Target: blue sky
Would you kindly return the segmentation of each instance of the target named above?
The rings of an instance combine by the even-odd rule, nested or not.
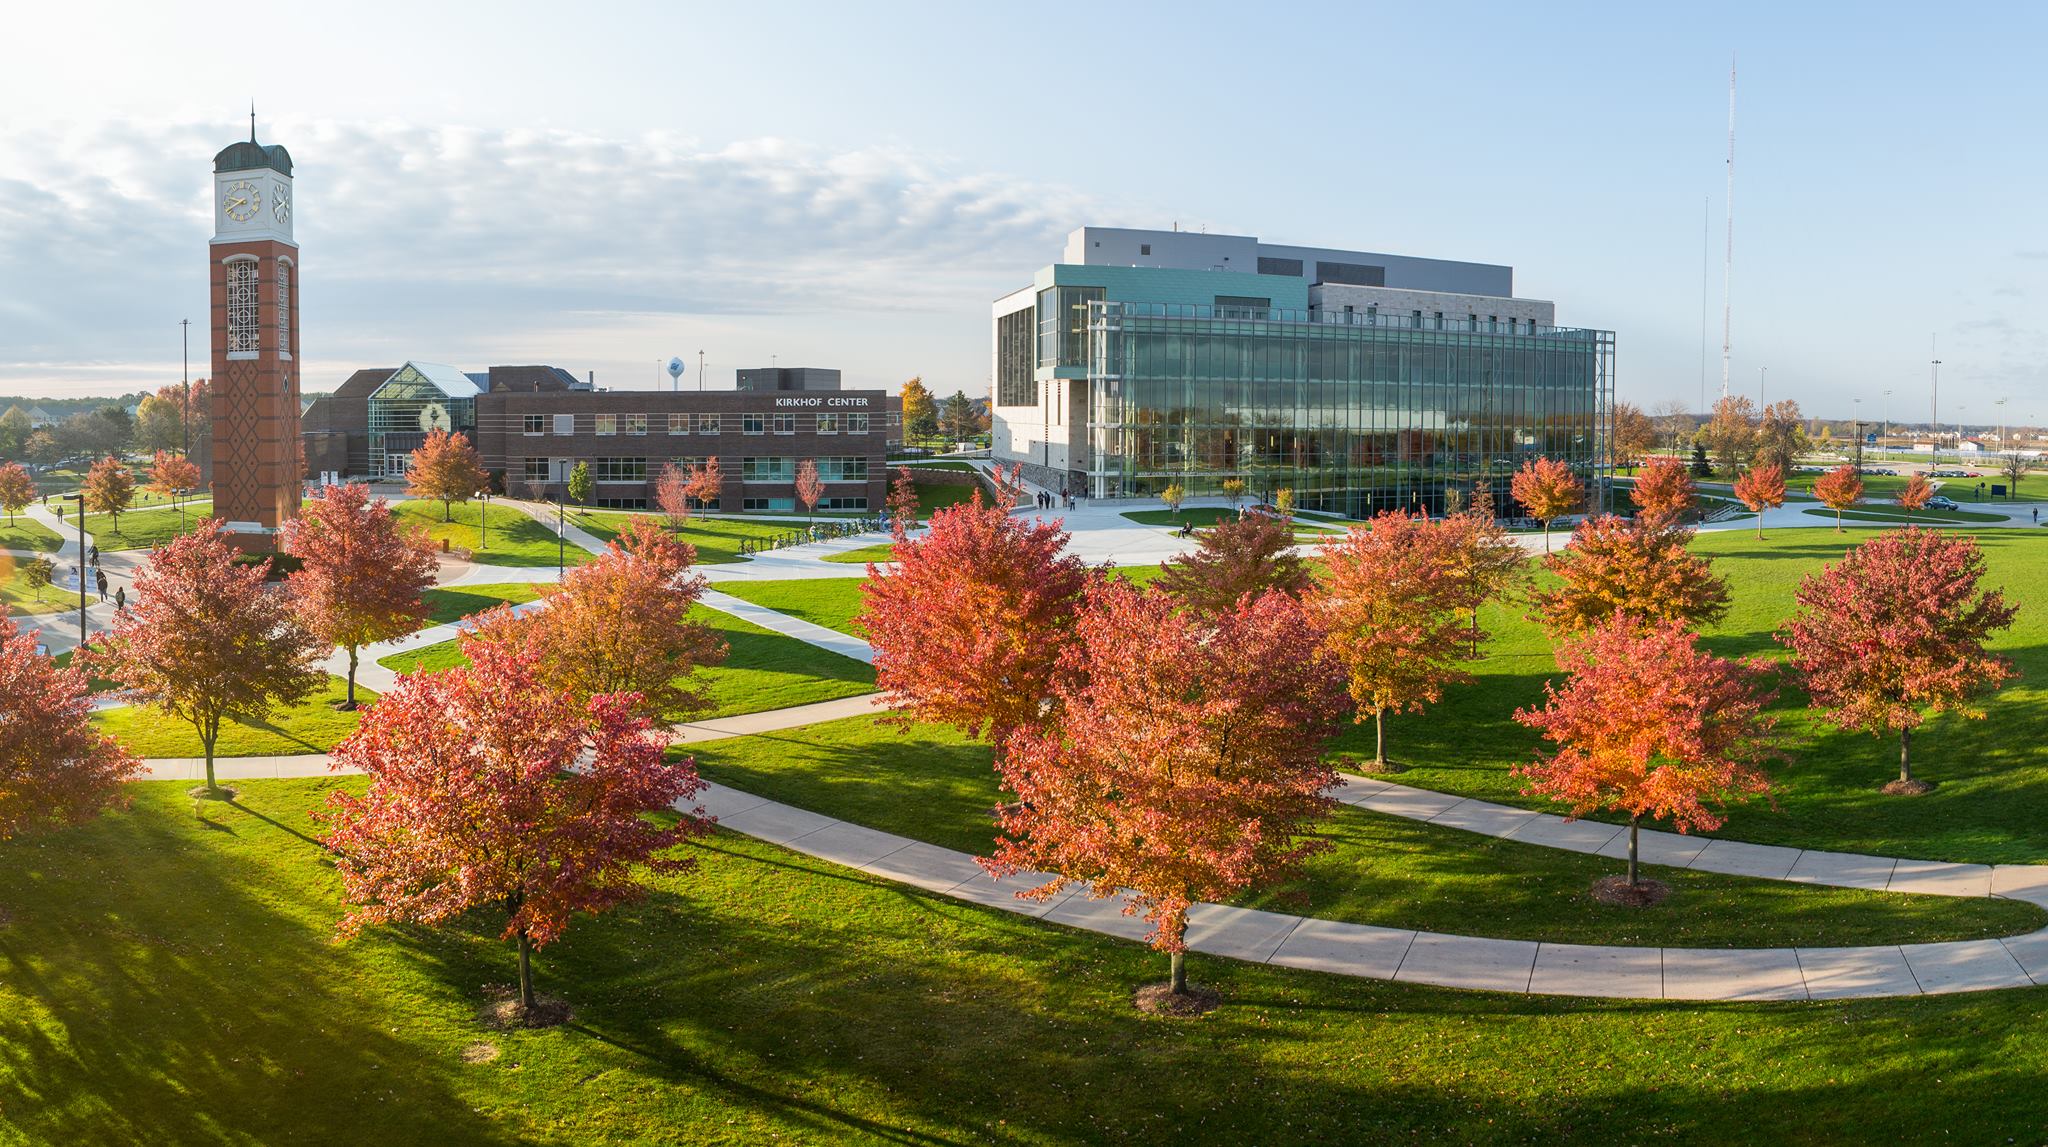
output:
[[[2039,302],[2048,286],[2041,124],[2048,98],[2034,55],[2048,17],[2029,7],[1984,7],[1938,21],[1905,6],[1344,6],[1162,5],[466,5],[416,3],[337,6],[45,5],[9,15],[16,43],[91,43],[93,58],[38,52],[0,76],[0,392],[109,392],[176,378],[178,317],[203,318],[209,157],[240,132],[253,94],[266,140],[286,143],[298,162],[307,389],[330,387],[355,367],[418,358],[464,365],[547,360],[622,387],[654,384],[658,359],[705,350],[714,386],[766,361],[843,366],[852,382],[887,385],[918,373],[945,391],[986,389],[988,301],[1052,258],[1076,225],[1193,226],[1289,241],[1514,264],[1519,293],[1558,301],[1560,321],[1619,331],[1621,393],[1643,404],[1699,396],[1703,205],[1711,215],[1709,389],[1718,390],[1723,159],[1729,53],[1740,63],[1733,380],[1751,394],[1767,364],[1770,392],[1832,417],[1879,409],[1925,418],[1928,339],[1940,335],[1945,419],[1991,420],[1999,396],[2016,422],[2048,418]]]

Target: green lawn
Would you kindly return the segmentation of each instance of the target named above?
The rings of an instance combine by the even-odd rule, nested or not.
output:
[[[845,633],[861,636],[853,620],[862,608],[860,587],[865,577],[766,580],[758,581],[721,581],[716,588],[720,591],[772,610]]]
[[[1237,511],[1224,507],[1190,507],[1177,512],[1162,509],[1129,511],[1122,512],[1123,517],[1143,525],[1172,528],[1190,522],[1197,528],[1209,527],[1238,517]],[[1342,529],[1313,524],[1297,518],[1293,527],[1296,538],[1332,536],[1344,533]]]
[[[1846,510],[1840,514],[1844,521],[1873,521],[1902,524],[1910,524],[1914,522],[1965,523],[2004,522],[2006,516],[1966,510],[1952,511],[1925,509],[1910,515],[1898,506],[1879,503]],[[1836,511],[1823,507],[1806,509],[1803,513],[1832,520]]]
[[[696,547],[698,564],[733,564],[744,560],[739,551],[742,540],[769,540],[803,527],[801,519],[784,519],[773,521],[753,521],[737,519],[693,517],[675,534]],[[570,515],[574,524],[608,543],[632,518],[647,518],[660,523],[660,515],[647,512],[581,511]]]
[[[0,549],[9,549],[29,551],[55,552],[61,548],[62,540],[49,528],[34,520],[18,515],[10,524],[0,517]]]
[[[538,599],[542,587],[536,583],[502,583],[430,589],[420,595],[430,611],[427,625],[449,624],[503,604],[519,604]]]
[[[909,461],[888,463],[892,467],[900,465],[909,467],[914,472],[921,470],[947,470],[974,473],[975,467],[969,462],[957,460],[939,460],[937,461]]]
[[[483,508],[480,502],[454,503],[450,509],[452,520],[443,522],[443,506],[437,501],[414,500],[396,503],[392,509],[403,523],[423,525],[437,548],[444,537],[454,549],[471,550],[476,561],[492,565],[519,568],[556,566],[559,557],[572,567],[587,561],[589,554],[573,542],[562,548],[554,531],[518,509],[492,504],[488,518],[488,540],[481,536],[479,510]]]
[[[52,585],[41,586],[40,593],[30,588],[20,569],[21,562],[8,555],[0,554],[0,612],[21,615],[52,613],[77,606],[76,590],[68,590]]]
[[[874,690],[874,671],[867,664],[773,632],[726,613],[699,605],[691,611],[692,619],[711,626],[729,643],[726,663],[700,672],[713,704],[710,710],[689,715],[699,719],[766,711],[869,693]],[[379,664],[398,672],[435,671],[463,663],[459,639],[454,639],[379,659]]]
[[[1651,874],[1673,885],[1672,899],[1653,911],[1598,905],[1587,893],[1593,880],[1622,871],[1620,862],[1347,808],[1334,812],[1318,833],[1332,848],[1309,862],[1299,885],[1244,901],[1258,907],[1367,924],[1554,942],[1717,947],[1833,946],[2015,935],[2048,924],[2048,912],[2017,901],[1896,895],[1657,868]],[[689,746],[707,777],[743,790],[864,825],[979,854],[991,849],[991,807],[1006,799],[996,780],[989,749],[936,726],[901,731],[864,716],[755,738]]]
[[[338,712],[331,706],[347,696],[344,679],[330,676],[328,686],[294,707],[274,712],[260,723],[224,722],[215,753],[219,758],[326,752],[355,729],[359,712]],[[121,741],[132,753],[145,758],[202,756],[203,747],[191,726],[151,707],[129,706],[96,712],[92,719],[100,729]],[[359,702],[373,701],[377,695],[359,683],[355,692]]]
[[[862,547],[852,550],[825,556],[822,560],[833,563],[850,564],[885,563],[894,559],[894,542],[887,542]]]
[[[182,509],[162,508],[125,511],[118,516],[118,532],[114,515],[92,514],[87,516],[85,528],[102,551],[109,552],[154,548],[165,544],[196,527],[211,514],[211,499],[198,499],[184,503]]]
[[[918,516],[921,521],[929,518],[939,510],[950,506],[969,502],[980,489],[979,484],[964,484],[960,485],[931,483],[914,485],[918,504]]]
[[[946,900],[726,833],[690,847],[697,871],[653,880],[648,900],[577,924],[534,960],[540,986],[574,1005],[573,1022],[551,1030],[495,1032],[476,1022],[481,985],[509,982],[514,958],[487,912],[442,929],[380,928],[337,944],[338,885],[305,811],[359,778],[239,782],[240,801],[194,811],[182,781],[134,785],[134,806],[76,830],[0,844],[0,901],[10,918],[0,950],[0,1122],[24,1142],[715,1143],[970,1143],[1559,1142],[2038,1142],[2048,1130],[2048,994],[2025,990],[1858,1003],[1694,1005],[1523,997],[1416,987],[1192,957],[1193,978],[1220,988],[1226,1005],[1197,1022],[1153,1020],[1128,1006],[1132,985],[1158,978],[1164,960],[1138,946]]]

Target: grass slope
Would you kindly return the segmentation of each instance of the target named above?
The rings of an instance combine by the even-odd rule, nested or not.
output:
[[[1334,813],[1317,834],[1329,849],[1306,864],[1304,881],[1246,901],[1247,905],[1367,924],[1552,942],[1719,947],[1828,946],[1959,939],[2018,934],[2048,924],[2048,913],[2018,901],[1891,895],[1655,867],[1652,874],[1674,886],[1673,898],[1653,912],[1601,905],[1587,894],[1594,879],[1621,872],[1621,862],[1492,838],[1346,807]],[[778,733],[774,739],[750,738],[690,746],[707,778],[828,815],[981,855],[992,847],[990,808],[1005,798],[994,777],[991,750],[938,727],[920,726],[906,733],[865,716]]]
[[[444,538],[452,548],[472,551],[476,562],[515,568],[555,566],[560,556],[570,567],[582,564],[590,556],[574,543],[562,548],[554,531],[521,511],[501,505],[491,505],[488,516],[488,540],[482,536],[481,502],[454,503],[448,510],[452,520],[443,522],[444,508],[438,501],[411,500],[394,504],[393,511],[402,524],[424,526],[437,549]]]
[[[1841,518],[1845,521],[1874,521],[1905,525],[1916,522],[1963,523],[2003,522],[2007,520],[2003,515],[1964,510],[1956,511],[1925,509],[1910,515],[1896,506],[1888,506],[1880,503],[1842,511]],[[1836,512],[1825,507],[1804,509],[1805,514],[1833,520]]]
[[[803,521],[785,519],[772,522],[762,522],[717,518],[691,518],[682,528],[672,531],[681,539],[696,547],[698,564],[731,564],[746,560],[739,552],[742,540],[760,541],[780,536],[803,527]],[[581,511],[570,516],[576,525],[608,543],[633,518],[646,518],[660,523],[659,514],[645,512]]]
[[[430,610],[428,625],[450,624],[502,604],[519,604],[537,599],[540,594],[540,586],[534,583],[501,583],[430,589],[422,593],[422,600]]]
[[[0,1125],[27,1142],[708,1143],[1229,1143],[1390,1141],[1814,1143],[1892,1141],[2035,1142],[2048,1132],[2048,993],[2022,991],[1859,1003],[1694,1005],[1509,996],[1388,984],[1194,957],[1193,977],[1221,989],[1226,1006],[1195,1022],[1158,1021],[1128,1006],[1132,986],[1159,977],[1164,960],[1136,946],[945,900],[726,833],[686,850],[703,862],[694,873],[652,880],[648,900],[577,924],[535,958],[540,987],[573,1003],[573,1022],[555,1030],[491,1032],[474,1020],[482,985],[509,982],[514,960],[488,913],[442,929],[380,928],[336,944],[337,883],[305,811],[357,778],[241,782],[242,801],[195,816],[179,782],[137,784],[134,807],[73,831],[0,844],[0,900],[10,917],[0,952]]]
[[[864,565],[868,563],[883,563],[893,560],[894,542],[887,542],[862,547],[844,552],[824,556],[822,560],[827,562],[843,564]]]
[[[27,551],[54,552],[61,548],[63,542],[50,528],[24,516],[16,516],[10,524],[0,515],[0,548]]]
[[[338,712],[330,706],[346,697],[345,680],[331,676],[327,687],[295,706],[271,713],[264,721],[252,722],[224,721],[215,749],[218,758],[326,752],[356,728],[359,712]],[[93,723],[140,757],[200,757],[204,749],[192,726],[147,706],[127,706],[95,712]],[[376,694],[358,683],[356,694],[359,703],[374,701]]]
[[[718,590],[760,606],[845,633],[861,636],[853,622],[862,607],[860,586],[866,578],[855,576],[844,578],[793,579],[751,581],[724,581],[717,584]]]
[[[112,552],[154,548],[165,544],[190,531],[211,515],[211,499],[199,499],[184,503],[181,508],[162,508],[125,511],[118,516],[118,532],[114,514],[88,514],[85,523],[86,531],[103,552]]]

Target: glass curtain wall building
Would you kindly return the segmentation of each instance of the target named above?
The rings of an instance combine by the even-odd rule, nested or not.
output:
[[[1285,259],[1260,252],[1239,261],[1248,267],[1301,269],[1293,275],[1167,266],[1056,265],[996,305],[996,455],[1046,485],[1100,498],[1155,498],[1171,483],[1194,495],[1219,493],[1225,480],[1239,479],[1254,498],[1292,488],[1300,506],[1358,517],[1396,508],[1437,513],[1486,489],[1501,513],[1512,513],[1507,480],[1528,458],[1562,458],[1603,494],[1614,380],[1614,335],[1607,331],[1555,326],[1551,303],[1516,299],[1500,286],[1509,270],[1470,281],[1499,294],[1403,288],[1392,257],[1341,251],[1321,261],[1288,247]],[[1152,236],[1143,253],[1173,244],[1176,233],[1086,231],[1075,235]],[[1038,337],[1029,361],[1018,346],[1027,314]],[[1343,269],[1314,282],[1317,266]]]

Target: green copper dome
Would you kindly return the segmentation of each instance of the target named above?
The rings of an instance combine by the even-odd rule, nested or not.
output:
[[[288,176],[292,173],[292,162],[287,150],[281,145],[261,145],[252,140],[235,142],[218,153],[215,159],[215,173],[269,169]]]

